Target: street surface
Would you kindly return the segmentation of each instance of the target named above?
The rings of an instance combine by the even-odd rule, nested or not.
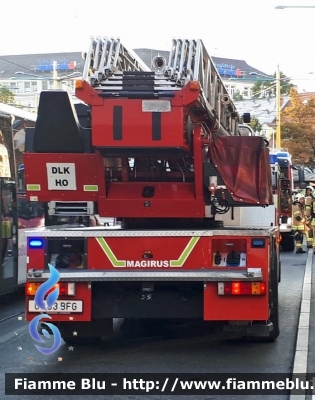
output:
[[[237,339],[229,339],[200,332],[196,335],[192,334],[195,324],[173,330],[171,336],[164,335],[156,336],[155,332],[143,332],[137,337],[131,338],[130,332],[120,329],[123,320],[115,320],[115,333],[113,338],[96,345],[75,346],[72,352],[64,342],[56,352],[47,356],[42,354],[34,347],[35,343],[28,333],[28,322],[24,321],[23,306],[23,293],[0,300],[0,399],[18,400],[20,396],[4,396],[4,379],[5,373],[105,373],[233,373],[239,372],[262,373],[288,373],[292,371],[303,280],[307,254],[297,255],[293,253],[281,253],[282,267],[282,278],[279,288],[280,335],[275,343],[259,343]],[[179,398],[196,399],[196,396],[153,396],[145,395],[110,396],[115,399],[174,399]],[[36,395],[22,397],[23,399],[38,400],[60,399],[66,400],[69,396]],[[77,395],[76,400],[98,399],[108,398],[102,395]],[[237,396],[229,395],[228,400],[254,399],[258,396]],[[271,400],[288,399],[288,396],[265,396],[258,397]],[[197,396],[201,399],[224,399],[228,396]],[[44,338],[48,348],[51,339]]]

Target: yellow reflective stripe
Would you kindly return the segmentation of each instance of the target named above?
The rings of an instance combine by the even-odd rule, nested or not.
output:
[[[27,190],[30,191],[40,191],[41,189],[41,188],[40,184],[27,184]]]
[[[98,185],[84,185],[84,191],[98,191]]]

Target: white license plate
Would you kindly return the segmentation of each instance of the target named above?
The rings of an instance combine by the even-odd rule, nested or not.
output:
[[[52,313],[78,313],[83,311],[83,301],[81,300],[70,301],[64,300],[57,300],[52,307],[47,307],[47,312]],[[46,311],[41,309],[36,305],[34,300],[29,300],[28,309],[29,312],[41,312]]]
[[[145,112],[170,112],[171,110],[171,102],[168,100],[143,100],[142,103],[142,111]]]

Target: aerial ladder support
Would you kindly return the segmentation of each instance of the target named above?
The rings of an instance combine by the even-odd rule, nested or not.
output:
[[[28,191],[28,196],[37,196],[42,201],[50,201],[51,192],[56,184],[55,180],[49,181],[46,169],[54,162],[75,164],[75,173],[80,181],[76,186],[57,187],[53,201],[92,201],[97,204],[99,214],[103,216],[114,215],[121,218],[212,218],[214,213],[224,213],[229,206],[263,205],[272,204],[269,160],[263,139],[241,137],[237,126],[241,119],[216,68],[201,40],[173,39],[168,62],[162,57],[156,56],[151,70],[131,51],[121,44],[119,39],[97,37],[91,39],[89,50],[86,54],[83,78],[76,82],[76,96],[88,106],[87,126],[83,129],[64,92],[42,92],[34,138],[34,153],[27,153],[25,157],[26,169],[33,171],[28,183],[31,187],[42,182],[43,193]],[[43,168],[37,167],[46,163]]]
[[[187,105],[189,115],[193,123],[202,123],[212,132],[218,132],[225,135],[239,135],[238,124],[243,122],[235,107],[213,62],[201,40],[173,39],[168,61],[158,56],[159,61],[152,64],[153,70],[149,69],[132,50],[128,50],[118,39],[103,37],[91,38],[90,47],[86,54],[83,78],[92,88],[98,92],[98,96],[105,98],[114,98],[118,97],[127,98],[151,99],[172,98],[191,81],[199,82],[198,100]],[[91,96],[83,95],[82,91],[77,91],[77,96],[88,103]]]
[[[85,63],[83,73],[83,79],[88,81],[92,86],[101,81],[105,80],[117,71],[151,71],[140,58],[131,50],[127,50],[121,43],[119,38],[99,37],[90,37],[90,46],[88,51],[85,55]]]
[[[238,113],[216,68],[203,43],[202,40],[173,39],[171,49],[169,55],[168,64],[165,68],[164,74],[177,83],[177,85],[182,87],[192,80],[200,83],[201,90],[200,99],[208,114],[208,120],[211,124],[212,132],[221,130],[223,134],[237,135],[237,122],[242,122],[241,118]]]

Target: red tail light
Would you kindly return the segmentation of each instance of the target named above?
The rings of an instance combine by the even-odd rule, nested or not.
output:
[[[218,295],[265,295],[266,293],[266,283],[264,282],[219,282],[218,285]]]
[[[65,295],[74,296],[75,294],[75,283],[67,283],[62,282],[58,283],[47,292],[46,295],[47,295],[53,291],[57,287],[59,287],[59,295]],[[26,293],[26,295],[33,296],[34,296],[38,288],[41,284],[42,283],[27,283],[25,287]]]

